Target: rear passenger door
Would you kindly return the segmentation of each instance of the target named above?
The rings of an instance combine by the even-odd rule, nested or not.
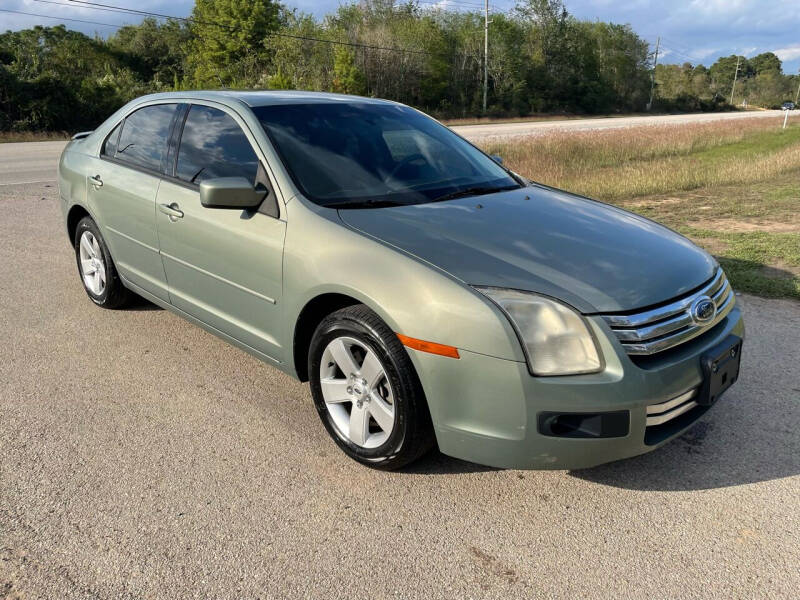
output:
[[[100,158],[93,159],[88,181],[88,202],[98,217],[98,224],[110,248],[117,269],[125,279],[163,300],[168,301],[167,283],[159,251],[155,215],[156,197],[167,152],[167,143],[174,121],[177,103],[148,105],[131,113],[116,126],[103,143]]]
[[[159,188],[157,200],[157,227],[163,264],[169,284],[169,295],[173,305],[223,333],[276,361],[283,361],[283,349],[279,340],[281,330],[282,256],[286,224],[278,213],[275,192],[251,133],[239,116],[226,108],[202,104],[191,104],[183,116],[183,123],[177,127],[167,175]],[[243,176],[253,183],[260,182],[270,190],[259,210],[211,208],[202,207],[198,185],[207,178]]]

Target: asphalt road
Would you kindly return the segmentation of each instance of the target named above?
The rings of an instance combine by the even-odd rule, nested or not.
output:
[[[688,433],[652,454],[589,470],[542,472],[486,469],[434,453],[403,473],[379,473],[360,466],[340,454],[319,423],[307,388],[176,316],[145,303],[124,311],[99,310],[85,296],[61,222],[54,181],[9,186],[9,177],[24,174],[28,181],[52,178],[52,163],[41,172],[24,160],[5,173],[8,155],[20,149],[0,144],[4,184],[0,189],[0,498],[0,598],[413,598],[651,597],[792,598],[800,587],[800,369],[800,303],[740,297],[749,327],[740,382]],[[21,149],[40,157],[41,144]]]
[[[653,125],[674,125],[746,118],[774,118],[777,126],[782,125],[784,114],[781,110],[762,111],[731,112],[723,113],[702,113],[678,115],[638,116],[626,117],[592,118],[530,122],[516,122],[458,126],[452,127],[456,132],[472,141],[479,141],[485,139],[514,137],[541,134],[554,131],[600,130]],[[791,112],[791,117],[799,118],[800,112]]]

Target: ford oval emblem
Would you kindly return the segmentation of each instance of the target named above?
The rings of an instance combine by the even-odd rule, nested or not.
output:
[[[694,322],[699,325],[705,325],[712,321],[716,315],[716,305],[710,297],[706,296],[701,296],[692,303],[690,311],[691,316]]]

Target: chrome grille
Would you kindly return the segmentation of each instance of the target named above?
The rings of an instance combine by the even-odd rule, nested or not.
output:
[[[697,394],[698,390],[696,388],[668,401],[657,404],[647,406],[647,410],[646,425],[649,427],[663,424],[687,412],[698,405],[693,399]]]
[[[696,337],[717,324],[728,314],[735,304],[734,293],[721,267],[710,282],[698,291],[661,307],[630,315],[603,315],[602,317],[611,328],[629,355],[651,355],[669,349]],[[704,296],[710,297],[716,308],[716,314],[708,323],[699,323],[695,321],[691,310],[694,303]]]

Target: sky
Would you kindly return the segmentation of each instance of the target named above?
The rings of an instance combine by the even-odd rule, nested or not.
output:
[[[800,68],[800,0],[565,0],[568,11],[578,18],[630,24],[636,32],[655,47],[656,37],[661,36],[660,62],[712,64],[719,56],[738,54],[749,57],[765,51],[775,52],[784,63],[784,73],[797,73]],[[0,0],[0,8],[38,14],[42,17],[0,12],[0,31],[22,29],[38,24],[46,25],[62,22],[70,28],[93,34],[107,35],[115,30],[114,25],[139,22],[140,18],[116,12],[95,10],[80,6],[70,0]],[[177,16],[187,16],[191,11],[193,0],[88,0],[108,5],[125,7]],[[286,5],[321,17],[348,0],[283,0]],[[419,0],[424,7],[438,6],[443,10],[468,10],[482,6],[482,0]],[[489,0],[493,11],[511,10],[516,0]],[[67,18],[104,23],[104,25],[63,20]]]

